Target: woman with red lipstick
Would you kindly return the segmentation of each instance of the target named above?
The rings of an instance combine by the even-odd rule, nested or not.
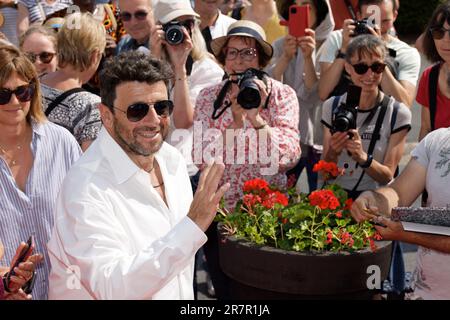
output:
[[[422,106],[421,123],[421,127],[419,137],[419,141],[423,139],[430,131],[440,128],[445,128],[450,126],[450,111],[448,107],[450,104],[450,0],[436,8],[431,18],[426,29],[423,40],[423,52],[429,60],[435,64],[424,71],[420,80],[416,100]]]

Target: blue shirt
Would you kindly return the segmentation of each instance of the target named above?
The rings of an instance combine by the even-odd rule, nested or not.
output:
[[[36,245],[35,253],[40,253],[44,255],[44,260],[37,268],[37,276],[33,293],[33,299],[47,299],[48,287],[48,277],[50,270],[50,265],[46,245],[50,237],[54,222],[54,209],[57,196],[64,178],[70,167],[81,155],[80,147],[72,135],[65,129],[49,122],[37,124],[33,121],[32,126],[33,132],[31,146],[34,160],[26,184],[25,192],[19,189],[5,160],[0,157],[0,238],[4,245],[5,256],[0,265],[9,265],[20,242],[26,242],[30,235],[34,233]]]
[[[149,49],[149,40],[148,42],[147,40],[145,44],[140,44],[134,39],[131,36],[127,35],[121,39],[117,45],[115,54],[118,55],[123,52],[134,51],[139,49],[139,47],[143,47]]]

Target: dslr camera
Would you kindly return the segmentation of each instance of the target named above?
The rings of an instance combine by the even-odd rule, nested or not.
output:
[[[237,83],[239,87],[239,92],[237,96],[237,101],[241,106],[243,108],[248,110],[260,107],[261,99],[260,90],[255,80],[256,79],[263,80],[266,84],[266,72],[252,68],[249,68],[241,74],[237,74]]]
[[[184,40],[183,26],[182,25],[179,21],[171,21],[163,25],[163,30],[165,33],[165,40],[171,45],[176,45],[181,44]]]
[[[357,125],[357,113],[361,92],[361,88],[357,86],[350,85],[347,92],[347,98],[345,103],[341,103],[336,109],[333,113],[332,122],[332,132],[345,132],[352,129],[356,129]]]
[[[355,27],[353,36],[355,37],[359,35],[367,34],[371,34],[369,27],[372,27],[373,29],[373,26],[366,17],[365,19],[358,21],[357,21],[354,23]]]

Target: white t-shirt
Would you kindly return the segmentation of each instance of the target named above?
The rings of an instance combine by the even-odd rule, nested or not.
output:
[[[209,27],[212,39],[215,39],[222,36],[226,36],[228,28],[232,23],[236,22],[236,20],[230,17],[219,12],[219,15],[216,21],[213,25]]]
[[[450,202],[450,128],[441,128],[430,133],[421,141],[411,153],[412,157],[427,169],[426,182],[426,188],[428,192],[428,201],[427,206],[432,207],[446,207]],[[417,263],[414,275],[415,294],[425,299],[450,299],[450,255],[422,247],[419,247],[417,254]]]
[[[403,81],[407,81],[415,86],[417,84],[421,62],[420,55],[417,50],[397,38],[391,37],[391,41],[387,43],[387,47],[396,51],[396,56],[395,60],[399,63],[398,69],[399,73],[396,80]],[[324,43],[320,51],[319,59],[319,63],[325,62],[326,63],[333,63],[336,58],[336,54],[342,45],[342,30],[337,30],[332,32]]]
[[[408,107],[401,103],[397,103],[397,108],[394,107],[395,99],[391,97],[388,105],[380,131],[381,138],[376,142],[373,154],[373,159],[383,164],[391,135],[402,130],[409,130],[411,126],[411,113]],[[334,181],[345,189],[352,190],[361,176],[363,170],[344,150],[338,158],[338,167],[345,168],[344,174]],[[362,140],[363,149],[367,152],[379,114],[380,108],[377,110],[373,109],[367,110],[358,110],[357,117],[357,128]],[[322,123],[330,129],[332,126],[332,116],[333,102],[336,97],[332,97],[324,102],[322,112]],[[364,191],[378,188],[381,185],[365,173],[356,191]],[[346,101],[346,93],[340,98],[339,103]],[[375,111],[370,121],[367,121],[371,115],[372,110]]]

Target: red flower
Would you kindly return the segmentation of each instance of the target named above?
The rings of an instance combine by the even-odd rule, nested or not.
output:
[[[272,209],[277,203],[282,205],[283,206],[287,206],[288,204],[288,199],[285,195],[278,191],[270,191],[263,199],[262,204],[265,208],[270,209]]]
[[[342,218],[342,216],[343,216],[341,211],[340,211],[336,213],[336,217],[338,218]]]
[[[326,209],[329,209],[334,210],[340,206],[339,200],[334,195],[333,191],[329,190],[318,190],[320,191],[315,191],[310,194],[309,196],[310,204],[314,206],[319,206],[322,210]]]
[[[287,184],[287,188],[289,189],[294,187],[296,185],[297,181],[295,174],[292,174],[288,176]]]
[[[246,193],[250,193],[254,191],[263,191],[267,192],[270,190],[269,187],[268,183],[265,180],[261,179],[254,179],[245,182],[243,187],[243,191]]]
[[[250,208],[257,204],[260,204],[261,202],[262,201],[260,196],[259,195],[249,194],[245,194],[243,198],[243,202],[246,207],[249,208]]]
[[[345,205],[344,210],[351,210],[352,204],[353,204],[353,200],[350,198],[345,201]]]
[[[288,219],[286,218],[285,217],[282,221],[283,224],[287,224],[288,223]]]
[[[373,236],[375,240],[379,241],[383,239],[383,238],[380,233],[376,232],[375,232],[374,236]]]
[[[313,170],[314,172],[318,172],[322,171],[326,176],[328,175],[332,177],[332,178],[336,178],[340,173],[340,171],[335,162],[327,162],[323,160],[321,160],[316,164],[314,165]]]

